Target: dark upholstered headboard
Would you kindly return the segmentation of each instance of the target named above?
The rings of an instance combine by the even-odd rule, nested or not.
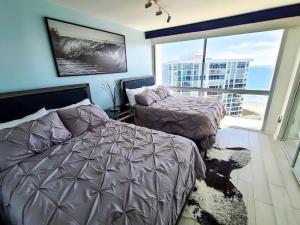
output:
[[[151,86],[155,84],[155,77],[153,76],[144,76],[142,77],[136,77],[124,79],[120,80],[121,94],[121,99],[122,105],[126,105],[128,103],[128,99],[126,93],[126,89],[132,89],[139,88],[145,86]]]
[[[72,85],[46,88],[30,90],[14,92],[6,93],[0,93],[0,123],[22,118],[23,117],[33,113],[44,107],[47,109],[51,109],[58,108],[73,104],[83,100],[87,98],[91,99],[89,84],[80,84],[76,85]]]

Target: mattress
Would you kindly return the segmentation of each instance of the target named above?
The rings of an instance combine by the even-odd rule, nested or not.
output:
[[[223,104],[218,100],[208,98],[204,98],[184,96],[171,96],[173,97],[168,97],[149,106],[135,105],[136,115],[136,124],[140,126],[146,127],[157,130],[163,131],[168,133],[180,135],[191,139],[199,143],[202,149],[207,149],[212,146],[215,141],[215,137],[220,124],[221,119],[225,116],[225,110]]]
[[[205,178],[205,166],[196,145],[186,138],[111,120],[107,125],[103,125],[84,133],[61,144],[54,145],[45,151],[34,155],[1,172],[0,177],[1,184],[0,189],[0,202],[2,218],[7,225],[23,224],[28,225],[41,225],[45,224],[66,225],[90,224],[95,225],[118,224],[122,225],[159,224],[175,224],[184,205],[187,197],[193,187],[196,178]]]

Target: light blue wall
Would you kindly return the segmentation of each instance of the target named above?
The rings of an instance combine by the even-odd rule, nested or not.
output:
[[[132,29],[116,24],[97,18],[88,16],[76,11],[71,10],[42,0],[0,0],[0,93],[5,92],[38,88],[90,82],[92,97],[95,102],[104,108],[110,107],[112,103],[107,95],[100,89],[100,83],[105,80],[112,81],[127,77],[152,75],[152,57],[150,41],[145,40],[143,32]],[[57,77],[54,63],[46,29],[44,20],[44,16],[55,18],[122,34],[126,36],[126,44],[128,69],[127,73],[69,77]]]

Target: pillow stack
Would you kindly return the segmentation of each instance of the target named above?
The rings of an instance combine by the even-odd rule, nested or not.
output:
[[[128,98],[129,104],[132,106],[136,104],[137,103],[135,99],[135,95],[140,94],[146,90],[146,88],[144,87],[140,87],[142,88],[130,89],[126,89],[126,93]]]
[[[158,86],[157,90],[156,88],[156,92],[162,100],[163,99],[164,99],[172,95],[170,93],[169,91],[166,87],[162,86]]]
[[[136,103],[137,103],[144,106],[148,106],[154,103],[164,99],[170,96],[172,96],[171,95],[168,90],[168,89],[162,86],[157,86],[159,87],[152,88],[152,87],[148,89],[148,88],[144,91],[142,93],[135,95],[135,99]]]
[[[27,158],[44,151],[50,147],[54,145],[62,143],[68,140],[72,137],[71,133],[69,132],[63,124],[58,115],[57,112],[52,112],[36,120],[29,121],[11,128],[8,128],[0,130],[0,169],[3,170],[18,163]]]
[[[80,135],[86,131],[90,130],[102,125],[106,125],[110,120],[106,113],[101,108],[94,105],[81,105],[81,106],[70,108],[65,108],[53,111],[39,118],[19,124],[11,128],[1,129],[0,132],[0,170],[4,170],[19,163],[25,159],[47,150],[52,146],[63,143],[74,137]]]
[[[156,102],[161,100],[160,96],[154,91],[152,90],[147,90],[137,95],[135,95],[135,99],[137,103],[141,105],[148,106]]]

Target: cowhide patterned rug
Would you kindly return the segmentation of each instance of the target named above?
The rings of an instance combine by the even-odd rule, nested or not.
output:
[[[215,146],[208,150],[208,159],[206,159],[207,172],[205,180],[197,180],[194,189],[191,194],[185,208],[179,225],[247,225],[247,210],[241,193],[233,184],[230,180],[230,174],[232,170],[241,168],[248,164],[251,158],[250,150],[243,148],[222,148]]]

